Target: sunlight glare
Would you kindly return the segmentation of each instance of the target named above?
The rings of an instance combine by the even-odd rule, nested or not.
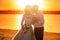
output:
[[[15,3],[16,7],[20,10],[23,10],[24,9],[26,5],[31,5],[32,6],[36,4],[38,5],[40,10],[43,10],[45,8],[44,1],[45,0],[16,0]]]
[[[17,16],[18,22],[17,23],[18,25],[16,29],[19,29],[17,30],[21,29],[21,23],[23,15],[24,14],[21,14]]]

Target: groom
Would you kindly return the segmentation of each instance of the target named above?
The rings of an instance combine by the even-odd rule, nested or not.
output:
[[[39,11],[39,9],[37,5],[35,5],[32,7],[33,15],[34,13],[33,23],[34,27],[34,31],[36,39],[37,40],[43,40],[44,27],[44,18],[43,13]],[[34,19],[35,19],[35,20],[34,21]]]

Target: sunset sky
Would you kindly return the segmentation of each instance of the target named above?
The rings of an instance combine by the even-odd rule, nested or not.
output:
[[[56,10],[60,10],[60,0],[0,0],[0,10],[20,10],[24,9],[24,7],[28,4],[32,5],[35,4],[39,5],[41,11],[42,10],[49,10],[47,11],[51,10],[49,11],[53,10],[52,11]]]

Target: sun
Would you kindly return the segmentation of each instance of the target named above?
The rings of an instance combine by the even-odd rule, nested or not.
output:
[[[24,9],[26,5],[30,5],[33,6],[34,4],[38,5],[40,10],[43,10],[45,8],[44,1],[45,0],[15,0],[14,3],[16,6],[18,10],[23,10]]]

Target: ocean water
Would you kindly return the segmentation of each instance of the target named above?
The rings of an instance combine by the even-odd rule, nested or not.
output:
[[[8,29],[17,30],[21,28],[21,22],[23,15],[24,14],[0,14],[0,29]],[[44,14],[44,22],[45,20],[44,27],[44,31],[47,32],[51,32],[60,33],[60,14],[55,15],[57,14]]]

